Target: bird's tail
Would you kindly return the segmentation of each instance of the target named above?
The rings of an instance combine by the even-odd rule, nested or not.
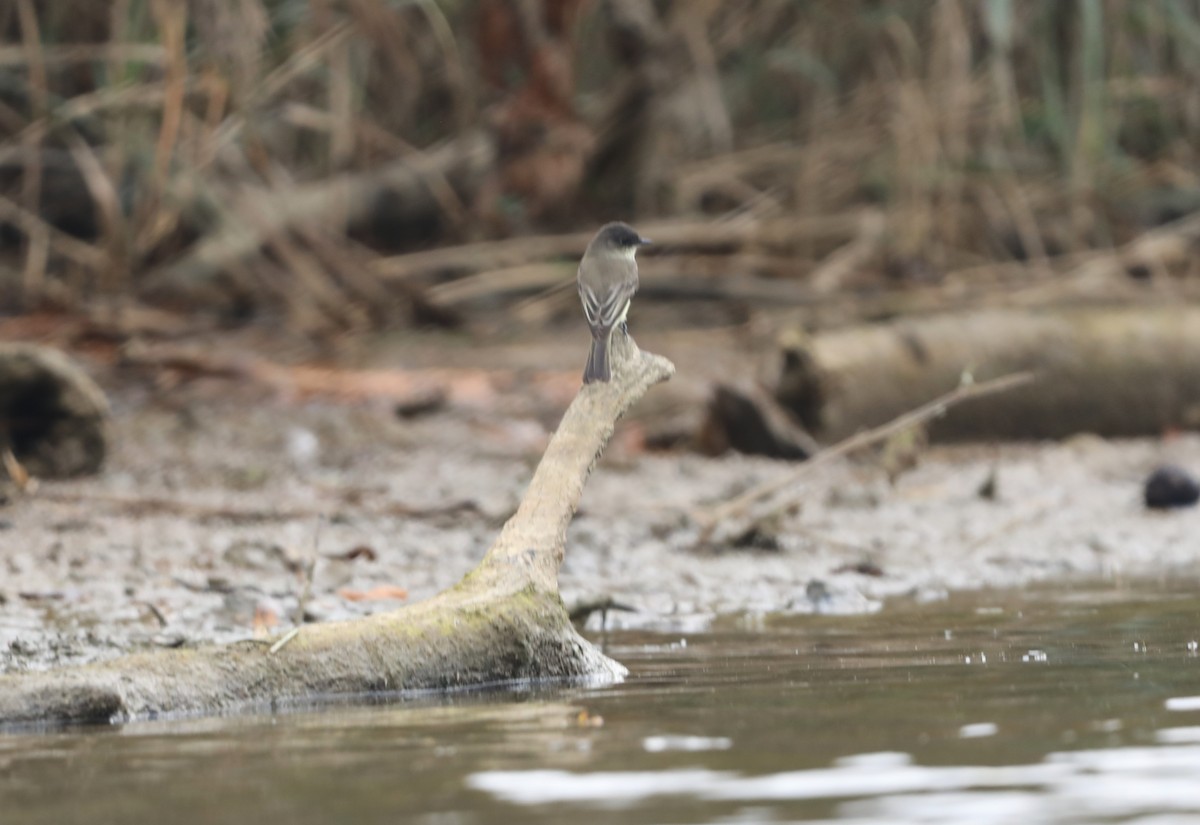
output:
[[[593,337],[589,354],[583,377],[583,384],[589,384],[595,382],[608,382],[611,378],[609,363],[609,344],[611,336],[611,330],[607,333]]]

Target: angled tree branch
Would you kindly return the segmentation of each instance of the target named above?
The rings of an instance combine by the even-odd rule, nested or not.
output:
[[[272,643],[247,642],[196,649],[135,654],[111,661],[71,669],[0,677],[0,723],[125,720],[169,715],[198,715],[380,691],[439,690],[520,680],[559,679],[619,679],[626,671],[575,632],[560,598],[556,579],[564,553],[566,529],[580,501],[585,480],[612,434],[618,418],[653,385],[670,377],[675,368],[667,359],[640,351],[632,339],[617,337],[613,343],[614,377],[612,383],[587,385],[575,397],[542,458],[522,502],[478,567],[452,588],[427,601],[384,614],[349,621],[306,626]]]

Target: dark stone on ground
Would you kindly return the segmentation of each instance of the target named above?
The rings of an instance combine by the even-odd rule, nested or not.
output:
[[[1153,509],[1169,509],[1195,505],[1200,499],[1200,484],[1186,469],[1173,465],[1163,465],[1154,470],[1146,480],[1144,488],[1144,499],[1146,507]]]

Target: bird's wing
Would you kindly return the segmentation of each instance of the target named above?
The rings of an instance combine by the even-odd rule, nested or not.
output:
[[[638,288],[638,269],[633,260],[610,259],[602,261],[588,260],[585,255],[585,260],[581,262],[578,276],[580,296],[589,326],[598,329],[612,329],[624,321],[632,298]]]
[[[621,284],[600,294],[581,283],[579,290],[588,325],[595,328],[610,329],[621,323],[625,318],[631,300],[638,285],[634,284]]]

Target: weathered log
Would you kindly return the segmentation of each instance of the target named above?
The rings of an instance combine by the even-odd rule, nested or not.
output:
[[[1033,372],[1038,377],[1030,384],[997,397],[965,403],[931,425],[931,438],[946,440],[990,438],[1027,439],[1064,437],[1083,431],[1111,437],[1157,434],[1170,427],[1200,427],[1200,306],[1062,310],[1047,312],[990,311],[939,316],[880,325],[852,327],[808,338],[787,334],[792,339],[782,345],[781,365],[774,383],[777,398],[821,441],[833,441],[888,420],[959,383],[964,371],[981,380],[1014,372]]]
[[[33,477],[56,478],[83,475],[96,472],[102,464],[108,448],[108,404],[102,391],[79,367],[57,350],[30,344],[0,344],[0,453],[10,450],[18,463]]]
[[[653,385],[670,377],[675,367],[664,358],[641,352],[629,337],[614,338],[614,381],[584,386],[570,406],[536,470],[522,502],[478,567],[452,588],[427,601],[384,614],[349,621],[305,626],[273,643],[244,642],[226,646],[135,654],[108,662],[42,673],[0,676],[0,723],[126,720],[170,715],[198,715],[367,693],[442,690],[518,681],[554,679],[619,679],[627,671],[576,633],[558,593],[557,575],[564,553],[566,529],[581,497],[583,485],[621,415]]]

